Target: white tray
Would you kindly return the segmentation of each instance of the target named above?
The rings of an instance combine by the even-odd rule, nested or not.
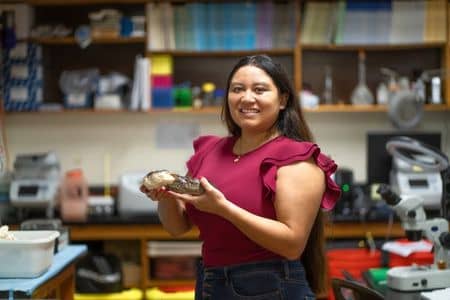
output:
[[[52,264],[55,246],[55,239],[59,237],[59,232],[48,230],[44,231],[34,230],[28,231],[8,231],[16,237],[16,240],[6,240],[0,239],[0,278],[30,278],[37,277],[44,273]]]

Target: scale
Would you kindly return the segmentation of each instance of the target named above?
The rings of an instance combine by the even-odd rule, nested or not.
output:
[[[51,152],[46,153],[18,155],[14,163],[14,167],[13,178],[10,184],[9,196],[11,205],[22,210],[32,209],[34,210],[38,209],[45,210],[46,217],[53,218],[53,209],[55,205],[55,201],[60,182],[60,165],[55,153]]]

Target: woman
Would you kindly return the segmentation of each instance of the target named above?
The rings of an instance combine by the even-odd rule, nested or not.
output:
[[[163,225],[174,237],[184,233],[194,224],[199,228],[202,246],[202,264],[199,268],[196,287],[196,299],[230,300],[235,299],[314,299],[314,292],[323,291],[325,271],[324,242],[321,208],[331,209],[339,196],[339,189],[330,177],[337,167],[335,163],[321,153],[319,147],[311,142],[312,136],[300,110],[299,103],[291,84],[281,66],[265,55],[243,57],[233,69],[228,77],[226,98],[222,110],[222,117],[231,135],[226,137],[202,136],[194,141],[195,154],[187,161],[188,175],[199,179],[206,192],[199,196],[187,195],[164,190],[149,190],[141,188],[150,198],[158,201],[158,214]]]

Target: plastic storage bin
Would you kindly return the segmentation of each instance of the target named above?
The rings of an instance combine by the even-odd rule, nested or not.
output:
[[[331,278],[344,278],[343,271],[347,272],[355,278],[358,279],[362,279],[362,272],[370,268],[376,268],[381,266],[381,252],[377,250],[373,252],[363,248],[346,248],[342,249],[332,249],[327,251],[327,256],[329,276]]]
[[[74,296],[74,300],[139,300],[143,299],[143,293],[140,289],[134,288],[131,289],[122,291],[123,292],[118,293],[114,293],[98,294],[100,293],[84,294],[76,293]]]
[[[193,290],[188,291],[170,292],[165,292],[157,288],[153,288],[146,290],[146,299],[149,300],[194,300],[195,296],[195,291]]]
[[[44,273],[51,265],[53,260],[55,244],[55,241],[60,235],[58,231],[45,231],[33,230],[31,231],[10,231],[16,238],[16,240],[0,240],[0,261],[3,262],[0,271],[0,278],[30,278],[37,277]]]

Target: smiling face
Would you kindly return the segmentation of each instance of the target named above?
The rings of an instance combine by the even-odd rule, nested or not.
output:
[[[261,133],[266,132],[272,129],[278,117],[279,111],[285,107],[285,97],[280,94],[271,77],[266,72],[259,68],[251,65],[246,65],[237,70],[231,80],[228,93],[228,107],[233,121],[241,128],[242,134],[247,133]]]

